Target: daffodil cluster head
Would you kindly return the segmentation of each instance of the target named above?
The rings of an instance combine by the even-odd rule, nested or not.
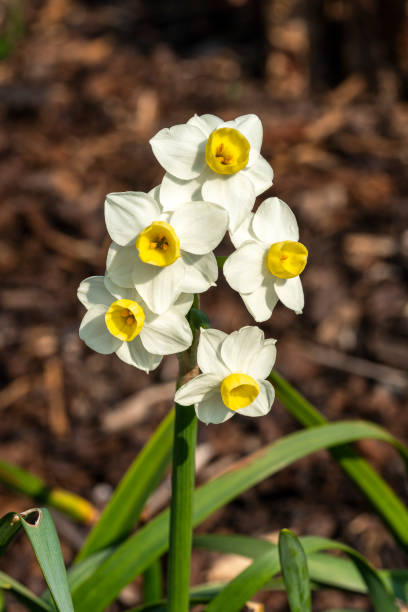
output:
[[[186,316],[193,302],[193,294],[201,294],[215,285],[218,277],[218,266],[213,252],[229,230],[235,250],[225,261],[224,274],[231,287],[239,292],[250,313],[256,321],[265,321],[270,317],[278,300],[298,313],[302,311],[304,300],[300,275],[307,264],[308,250],[300,241],[297,222],[289,207],[276,197],[265,200],[255,213],[251,212],[256,198],[272,185],[273,170],[261,154],[263,131],[260,119],[251,113],[226,122],[214,115],[192,116],[185,124],[162,129],[150,140],[153,152],[165,171],[162,182],[148,193],[132,191],[107,194],[105,205],[105,222],[112,241],[107,255],[105,275],[84,280],[78,290],[78,297],[87,310],[80,327],[80,336],[89,347],[103,354],[115,353],[124,362],[147,372],[157,367],[165,355],[186,351],[192,345],[193,333]],[[201,330],[197,358],[201,374],[181,387],[176,394],[176,402],[186,405],[194,404],[199,419],[206,423],[222,423],[237,413],[247,416],[261,416],[268,413],[274,400],[274,389],[266,379],[272,369],[276,355],[275,339],[266,339],[260,328],[248,326],[229,334],[213,329]]]

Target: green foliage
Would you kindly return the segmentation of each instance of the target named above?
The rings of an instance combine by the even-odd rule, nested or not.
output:
[[[406,458],[406,449],[388,433],[378,426],[362,421],[345,421],[316,427],[289,435],[259,452],[246,458],[227,473],[198,488],[194,497],[193,525],[197,525],[213,512],[241,493],[299,459],[321,449],[368,437],[394,444]],[[101,565],[92,576],[73,590],[73,598],[76,612],[86,612],[91,609],[95,612],[102,612],[115,598],[122,588],[142,572],[156,559],[166,551],[168,544],[168,510],[158,516],[119,546]]]
[[[11,592],[31,610],[43,610],[65,612],[74,612],[63,559],[57,533],[49,511],[45,508],[35,508],[22,513],[9,513],[0,520],[0,532],[1,544],[4,549],[18,531],[21,526],[28,537],[52,596],[52,600],[41,600],[22,585],[5,574],[0,574],[0,588]]]
[[[341,467],[371,503],[377,513],[389,528],[400,545],[408,552],[408,511],[406,507],[382,478],[354,449],[347,445],[341,445],[330,449],[331,454]],[[275,388],[278,398],[297,421],[306,427],[312,427],[325,424],[329,422],[307,400],[276,372],[272,372],[269,377]]]
[[[77,557],[77,561],[82,560],[93,553],[121,540],[128,535],[138,520],[144,505],[148,497],[161,481],[170,461],[172,449],[174,418],[174,409],[163,420],[128,470],[118,486],[114,494],[102,513],[100,519],[91,532]]]
[[[0,588],[10,593],[29,610],[33,612],[55,612],[56,609],[53,603],[44,602],[23,585],[6,574],[0,571]]]
[[[45,579],[49,588],[57,608],[61,612],[74,612],[63,559],[59,542],[56,530],[50,514],[46,508],[38,509],[35,519],[31,514],[27,517],[23,514],[19,515],[24,530],[30,541]]]
[[[59,488],[50,488],[41,478],[22,468],[0,458],[0,480],[4,485],[13,490],[32,498],[35,501],[55,508],[80,522],[89,523],[93,521],[96,515],[96,510],[88,501],[77,495]]]
[[[9,514],[0,519],[0,550],[4,550],[22,525],[30,539],[50,590],[40,599],[23,586],[4,574],[0,574],[0,588],[10,591],[30,610],[72,612],[71,591],[76,612],[104,612],[123,587],[144,572],[145,590],[145,603],[134,611],[156,612],[167,611],[167,602],[162,600],[159,558],[167,550],[169,537],[169,510],[164,511],[133,534],[129,535],[139,516],[148,497],[161,480],[170,458],[174,415],[171,411],[131,466],[86,542],[67,578],[55,529],[48,511],[35,509],[24,515]],[[241,554],[254,560],[252,564],[228,584],[202,585],[189,590],[189,604],[206,603],[208,612],[238,612],[259,589],[286,588],[292,612],[309,610],[310,587],[328,586],[369,594],[376,612],[397,612],[395,597],[406,601],[407,570],[389,570],[377,571],[356,551],[338,542],[312,537],[297,538],[285,529],[281,535],[279,547],[264,540],[243,536],[195,536],[193,545],[221,552]],[[249,488],[311,453],[328,447],[343,468],[372,502],[379,513],[403,543],[408,535],[404,517],[408,515],[406,508],[376,472],[346,444],[365,438],[371,438],[392,444],[407,463],[408,450],[381,427],[362,421],[349,421],[327,424],[321,415],[280,377],[273,376],[278,395],[288,408],[308,429],[291,434],[236,463],[227,473],[200,487],[195,491],[192,524],[196,526],[212,513]],[[31,484],[31,494],[36,495],[42,482],[34,477],[28,480]],[[335,557],[323,552],[332,549],[343,551],[349,558]],[[180,560],[184,556],[188,542],[178,546]],[[188,584],[187,573],[182,576],[184,593]],[[278,576],[282,566],[284,584]],[[180,480],[180,495],[184,486]],[[307,565],[311,583],[306,575]]]
[[[285,529],[280,532],[279,541],[279,556],[281,569],[291,612],[311,612],[311,607],[310,583],[306,556],[299,540],[291,531]]]

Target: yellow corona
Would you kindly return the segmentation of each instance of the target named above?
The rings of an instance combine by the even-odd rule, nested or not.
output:
[[[308,250],[303,244],[293,241],[282,241],[271,245],[267,254],[266,263],[271,274],[279,278],[286,279],[293,278],[301,274],[306,266],[308,255]]]
[[[221,128],[211,133],[206,145],[206,161],[209,167],[215,172],[219,174],[235,174],[244,168],[248,163],[250,147],[248,140],[238,130],[231,128]]]
[[[142,231],[139,235],[136,242],[136,246],[139,252],[139,257],[143,262],[162,267],[170,265],[176,261],[180,256],[180,241],[175,231],[171,225],[163,221],[156,221]]]
[[[221,384],[221,395],[223,403],[231,410],[236,410],[247,407],[249,405],[255,400],[259,393],[259,385],[251,376],[240,373],[234,373],[224,378]]]
[[[123,341],[130,342],[139,334],[143,327],[145,319],[145,315],[141,306],[135,301],[127,299],[121,299],[112,303],[105,315],[106,326],[111,334]]]

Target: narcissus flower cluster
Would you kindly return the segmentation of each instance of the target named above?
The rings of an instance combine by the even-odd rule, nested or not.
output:
[[[105,276],[84,279],[78,290],[78,298],[87,310],[80,327],[80,336],[89,347],[103,354],[115,353],[121,360],[146,372],[158,367],[164,355],[184,352],[193,344],[193,335],[188,316],[195,296],[215,286],[218,276],[218,266],[213,251],[222,241],[227,231],[236,250],[225,260],[224,273],[228,284],[240,294],[250,314],[259,322],[269,319],[278,301],[298,313],[302,312],[304,300],[300,275],[306,266],[308,250],[299,240],[299,232],[295,217],[287,204],[275,197],[263,201],[256,212],[252,212],[256,197],[272,186],[273,169],[261,154],[263,131],[260,119],[252,113],[227,122],[214,115],[193,116],[184,124],[162,129],[150,141],[154,155],[166,172],[160,184],[148,193],[134,192],[109,193],[105,202],[105,221],[112,242],[107,255]],[[198,418],[206,423],[222,423],[237,413],[249,416],[261,416],[268,413],[274,400],[274,387],[266,380],[273,366],[276,355],[275,339],[266,339],[258,327],[247,326],[229,335],[215,329],[201,329],[196,360],[201,373],[178,389],[175,399],[180,405],[194,404]]]

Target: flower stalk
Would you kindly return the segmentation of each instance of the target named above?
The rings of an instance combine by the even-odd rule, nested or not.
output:
[[[195,475],[195,457],[197,426],[197,419],[193,405],[186,406],[175,404],[174,442],[173,447],[172,480],[172,493],[170,515],[170,528],[169,551],[167,607],[168,612],[189,612],[189,597],[192,539],[192,524],[193,498]],[[193,329],[194,338],[192,346],[187,350],[179,354],[179,374],[178,387],[195,377],[198,373],[196,353],[199,334],[199,330]],[[195,305],[198,301],[196,296]]]

